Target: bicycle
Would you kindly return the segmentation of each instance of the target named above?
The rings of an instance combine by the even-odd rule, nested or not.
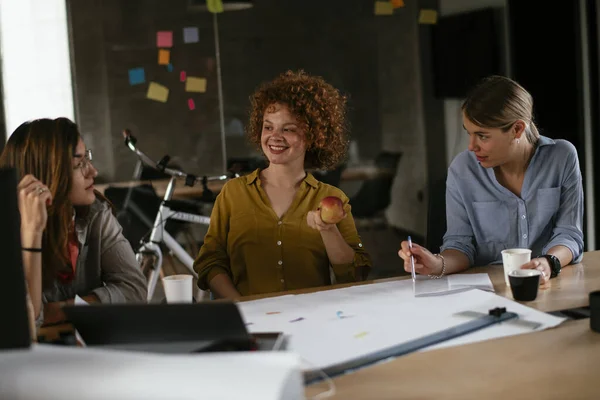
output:
[[[239,175],[234,173],[230,175],[206,176],[196,176],[177,169],[167,167],[170,157],[166,155],[157,163],[136,147],[137,140],[127,128],[122,133],[124,137],[125,145],[138,156],[139,161],[136,167],[136,175],[140,174],[141,168],[144,164],[154,168],[171,177],[153,224],[136,204],[131,202],[131,190],[127,194],[123,208],[129,210],[150,227],[152,227],[148,240],[141,239],[141,244],[136,253],[136,258],[147,280],[148,290],[147,300],[150,301],[153,297],[157,282],[162,270],[163,256],[161,243],[165,245],[178,260],[197,278],[197,274],[193,269],[193,259],[188,253],[165,228],[165,224],[170,219],[199,224],[209,225],[210,217],[203,215],[177,210],[172,200],[177,179],[185,179],[185,185],[191,187],[200,182],[203,186],[204,191],[209,191],[207,183],[211,181],[226,181]],[[209,298],[208,292],[201,291],[201,300]]]

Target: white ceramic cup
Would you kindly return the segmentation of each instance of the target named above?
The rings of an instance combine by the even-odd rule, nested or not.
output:
[[[179,274],[181,275],[171,275],[166,277],[162,280],[166,298],[168,304],[177,303],[192,303],[193,295],[193,276],[191,275]]]
[[[510,286],[508,275],[511,271],[518,269],[523,265],[531,261],[531,250],[523,248],[514,248],[512,249],[506,249],[501,251],[502,255],[505,282],[507,286]]]

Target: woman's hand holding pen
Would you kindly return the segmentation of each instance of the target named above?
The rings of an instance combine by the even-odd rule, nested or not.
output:
[[[410,250],[408,241],[403,241],[401,244],[401,248],[397,254],[404,260],[404,268],[406,272],[411,272],[411,263],[410,259],[411,255],[414,256],[415,264],[415,271],[417,274],[430,275],[428,274],[439,275],[442,269],[442,260],[434,255],[425,248],[413,242],[412,245],[412,251]]]

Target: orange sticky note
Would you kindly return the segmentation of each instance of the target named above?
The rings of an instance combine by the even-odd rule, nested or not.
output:
[[[202,93],[206,92],[207,82],[206,78],[193,77],[189,76],[188,76],[186,80],[185,91],[188,92],[198,92]]]
[[[400,8],[405,6],[404,1],[405,0],[390,0],[390,4],[391,3],[393,8]]]
[[[170,50],[160,49],[159,48],[158,57],[158,64],[161,65],[169,65],[170,61]]]
[[[374,7],[374,14],[378,16],[385,15],[393,15],[393,8],[392,4],[388,1],[376,1]]]
[[[146,97],[149,99],[165,103],[167,101],[169,93],[169,89],[165,86],[162,85],[155,82],[150,82],[149,85]]]
[[[419,15],[418,23],[421,24],[435,24],[437,23],[438,15],[436,10],[428,9],[421,9]]]

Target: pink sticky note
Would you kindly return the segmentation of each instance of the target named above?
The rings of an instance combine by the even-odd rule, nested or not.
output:
[[[181,71],[180,74],[180,82],[185,82],[186,80],[186,73],[185,71]]]
[[[157,47],[164,48],[169,48],[173,46],[173,32],[171,31],[158,31],[157,34]]]
[[[190,110],[194,110],[195,108],[195,104],[194,100],[190,98],[189,100],[188,98],[188,106]]]

